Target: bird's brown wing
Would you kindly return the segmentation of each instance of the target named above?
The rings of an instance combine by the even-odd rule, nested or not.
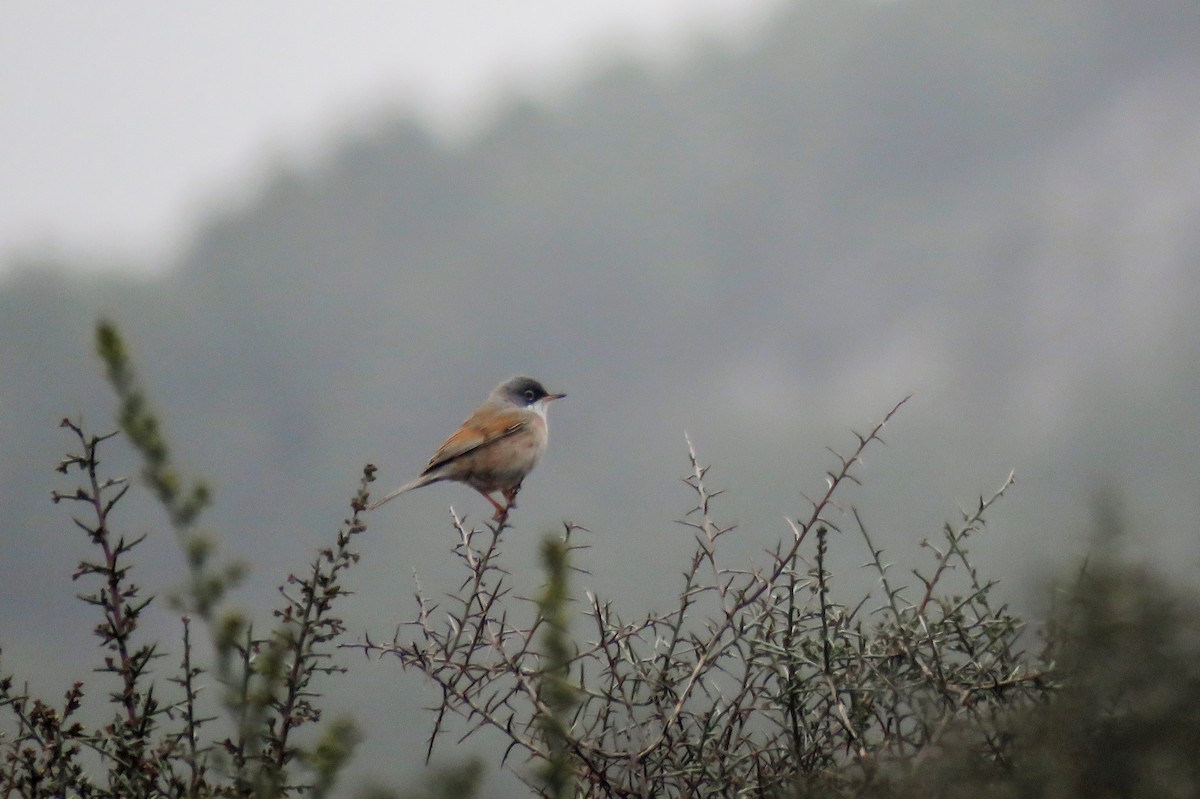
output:
[[[445,441],[431,459],[422,474],[427,474],[448,462],[519,432],[527,425],[519,410],[498,413],[489,411],[487,415],[477,412],[464,422],[460,429]]]

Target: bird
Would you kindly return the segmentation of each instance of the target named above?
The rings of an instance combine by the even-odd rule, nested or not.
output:
[[[368,507],[373,510],[406,492],[440,481],[457,481],[473,487],[495,507],[494,522],[506,519],[524,480],[545,452],[548,440],[547,411],[549,403],[565,397],[563,393],[551,393],[536,379],[522,375],[505,380],[493,389],[487,398],[440,447],[417,478],[399,487]],[[502,505],[491,496],[499,490],[507,503]]]

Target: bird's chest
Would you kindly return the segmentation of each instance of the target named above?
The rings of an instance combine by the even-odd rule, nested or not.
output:
[[[472,464],[472,473],[468,481],[477,488],[488,491],[510,488],[520,484],[537,463],[546,450],[548,438],[547,426],[544,420],[535,416],[519,431],[484,448]]]

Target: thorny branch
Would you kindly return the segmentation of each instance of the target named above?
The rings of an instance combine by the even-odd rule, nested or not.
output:
[[[862,785],[870,782],[881,760],[925,751],[960,715],[989,713],[1002,704],[1032,700],[1045,688],[1015,646],[1020,624],[988,601],[993,582],[979,581],[962,542],[983,525],[984,515],[1004,489],[966,515],[961,528],[947,528],[930,577],[921,579],[922,601],[908,604],[857,510],[852,512],[884,591],[880,611],[863,617],[869,594],[850,606],[839,603],[824,555],[843,509],[835,501],[845,482],[859,483],[854,468],[903,404],[902,400],[837,460],[820,495],[802,519],[788,519],[790,532],[771,550],[765,567],[728,566],[720,543],[736,528],[716,522],[706,470],[688,439],[689,472],[684,481],[694,494],[695,508],[680,521],[694,533],[695,546],[674,609],[625,621],[611,603],[587,592],[588,640],[574,646],[569,673],[579,698],[564,737],[583,795],[602,797],[687,796],[721,784],[728,794],[756,794],[795,785],[807,775],[836,773],[836,765],[855,765]],[[429,742],[430,751],[452,714],[465,720],[464,738],[486,727],[496,730],[531,760],[544,760],[552,755],[538,734],[538,721],[549,713],[538,691],[545,663],[533,643],[539,626],[513,623],[511,576],[501,566],[500,542],[508,520],[480,531],[453,515],[457,557],[467,572],[458,592],[451,595],[444,622],[436,621],[438,608],[417,585],[418,613],[409,640],[397,633],[388,644],[366,640],[352,646],[364,652],[391,656],[429,678],[442,691]],[[965,567],[970,587],[964,597],[943,593],[955,563]],[[809,570],[800,557],[814,528],[818,542],[815,569]]]

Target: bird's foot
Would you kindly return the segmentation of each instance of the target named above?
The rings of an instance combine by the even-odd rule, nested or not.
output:
[[[516,498],[521,486],[518,484],[517,486],[500,490],[505,501],[505,504],[501,504],[494,499],[491,495],[481,490],[477,489],[481,495],[485,497],[493,506],[495,510],[492,520],[496,522],[503,523],[507,521],[507,517],[509,512],[516,507]]]
[[[502,505],[498,502],[489,494],[481,490],[476,490],[491,503],[495,510],[492,520],[499,522],[505,520],[507,516],[508,512],[511,507],[511,502],[507,505]]]
[[[516,502],[517,496],[521,489],[521,484],[517,484],[516,486],[501,490],[509,509],[517,507]]]

